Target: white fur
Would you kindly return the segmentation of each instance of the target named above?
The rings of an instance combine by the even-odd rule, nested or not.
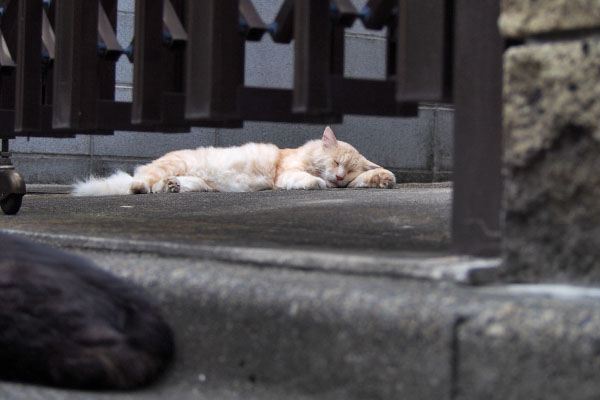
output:
[[[148,164],[137,167],[133,176],[120,171],[105,179],[91,178],[85,182],[79,182],[74,185],[73,195],[80,196],[124,195],[134,193],[154,193],[199,191],[244,192],[271,189],[280,189],[291,190],[295,189],[312,190],[325,189],[329,187],[391,187],[396,182],[392,173],[369,161],[348,143],[338,141],[331,129],[327,127],[324,132],[322,140],[313,140],[296,149],[280,149],[273,144],[251,143],[240,146],[224,148],[202,147],[192,150],[180,150],[169,153]]]
[[[167,191],[172,192],[207,192],[212,190],[206,183],[203,179],[197,177],[189,176],[181,176],[177,177],[175,176],[167,179]]]
[[[276,184],[278,188],[289,190],[301,189],[302,190],[310,190],[327,189],[327,184],[321,177],[316,177],[304,171],[290,171],[280,175],[277,179]]]
[[[279,157],[279,148],[273,144],[253,143],[248,143],[244,145],[226,148],[202,147],[182,153],[182,159],[187,167],[185,176],[192,176],[201,179],[210,187],[217,191],[226,192],[242,192],[272,189],[273,181],[275,177],[274,167]]]
[[[170,176],[164,181],[157,182],[151,189],[155,193],[169,191],[169,179],[173,180],[180,185],[181,191],[206,191],[206,184],[215,191],[230,192],[242,192],[272,189],[275,176],[274,168],[279,158],[279,148],[273,144],[249,143],[244,145],[226,148],[202,147],[192,150],[177,151],[180,160],[186,167],[185,176],[197,178],[192,180],[179,176]],[[148,165],[144,165],[137,168],[133,177],[123,171],[119,171],[107,178],[97,178],[93,177],[84,182],[76,182],[71,195],[78,196],[131,195],[130,189],[132,182],[142,180]]]
[[[93,177],[84,182],[77,182],[74,186],[72,193],[75,196],[95,196],[118,195],[125,195],[130,194],[130,187],[133,177],[127,173],[122,171],[118,171],[107,178],[99,178]]]

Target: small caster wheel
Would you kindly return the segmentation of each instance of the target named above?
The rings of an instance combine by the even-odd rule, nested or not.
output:
[[[5,214],[12,215],[16,214],[19,210],[21,206],[23,197],[26,193],[26,186],[21,176],[10,166],[4,166],[0,165],[0,207]]]
[[[3,212],[8,215],[14,215],[21,209],[23,194],[10,194],[0,201],[0,206]]]

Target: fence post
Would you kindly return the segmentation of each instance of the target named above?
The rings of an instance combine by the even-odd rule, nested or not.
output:
[[[56,38],[55,47],[56,57],[54,65],[52,127],[62,129],[77,129],[92,130],[96,128],[96,104],[98,92],[98,55],[97,51],[98,35],[98,7],[97,0],[92,6],[79,0],[56,0],[55,17],[55,34]]]
[[[149,124],[161,122],[161,114],[162,86],[156,79],[161,76],[162,58],[162,32],[163,0],[136,0],[135,8],[134,68],[133,89],[131,117],[132,124]]]
[[[396,59],[396,75],[397,85],[396,100],[400,102],[405,101],[451,101],[452,87],[452,60],[451,1],[443,0],[398,0],[398,11]]]
[[[188,45],[186,50],[185,109],[185,117],[189,122],[207,120],[234,120],[239,119],[237,111],[237,92],[239,87],[243,86],[245,67],[245,40],[239,30],[239,19],[238,0],[189,0],[187,12],[188,16]]]
[[[19,132],[40,131],[41,127],[41,78],[42,20],[42,3],[38,0],[20,0],[18,4],[18,24],[16,80],[14,131]]]
[[[454,247],[460,252],[483,255],[498,255],[500,243],[500,211],[502,187],[501,176],[502,132],[502,62],[503,42],[497,29],[497,20],[499,13],[499,2],[495,0],[455,0],[454,79],[455,126],[454,139],[454,178],[452,231]]]
[[[331,113],[331,91],[329,81],[331,69],[330,35],[331,33],[329,12],[330,6],[328,1],[318,0],[296,0],[294,11],[294,27],[295,49],[293,107],[293,112],[316,115]]]

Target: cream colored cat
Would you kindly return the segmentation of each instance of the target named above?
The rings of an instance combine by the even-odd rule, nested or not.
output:
[[[269,189],[302,189],[309,190],[341,187],[362,188],[391,188],[396,182],[394,175],[389,171],[369,161],[348,143],[338,141],[330,127],[326,127],[321,140],[313,140],[296,149],[280,149],[273,144],[249,143],[241,146],[225,148],[201,147],[194,150],[183,150],[171,152],[148,164],[138,167],[133,176],[121,171],[107,178],[91,178],[87,181],[75,184],[73,192],[74,196],[94,196],[151,193],[203,191],[236,192],[257,191]]]

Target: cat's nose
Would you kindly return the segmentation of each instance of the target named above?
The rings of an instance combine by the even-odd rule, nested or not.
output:
[[[344,178],[345,177],[338,174],[336,174],[336,179],[339,181],[343,180]]]

